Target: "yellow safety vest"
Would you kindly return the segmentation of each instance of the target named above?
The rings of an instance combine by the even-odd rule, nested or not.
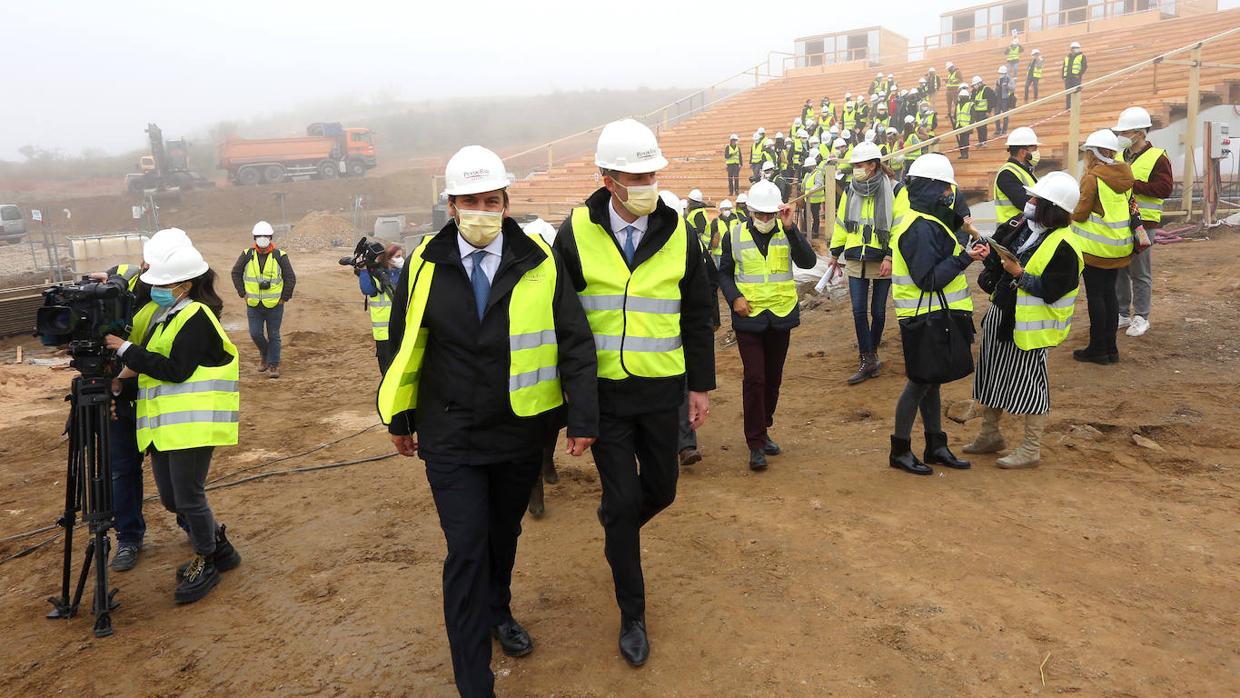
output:
[[[972,102],[967,100],[963,100],[958,103],[957,108],[956,128],[960,128],[971,125],[972,119]]]
[[[557,277],[556,265],[550,249],[539,235],[527,236],[547,255],[539,265],[523,274],[513,288],[508,304],[509,326],[509,404],[517,417],[529,417],[544,413],[563,404],[563,396],[558,369],[558,347],[553,306]],[[421,373],[430,331],[423,322],[437,265],[422,259],[429,238],[416,249],[410,261],[405,333],[395,357],[382,379],[377,398],[378,411],[382,421],[388,425],[395,415],[417,407]]]
[[[959,88],[961,81],[961,77],[958,70],[954,69],[948,72],[945,83],[948,88],[954,87]]]
[[[1043,74],[1043,69],[1044,61],[1040,56],[1032,60],[1031,74],[1034,79],[1040,79]]]
[[[819,167],[817,167],[805,174],[802,180],[802,192],[809,192],[807,199],[809,203],[815,205],[824,203],[826,199],[826,192],[824,188],[813,191],[816,187],[820,187],[823,183],[823,170]]]
[[[1013,338],[1015,344],[1024,351],[1057,346],[1066,339],[1070,331],[1075,301],[1079,292],[1079,286],[1051,304],[1019,287],[1017,292]],[[1041,243],[1024,268],[1025,272],[1040,276],[1053,257],[1061,242],[1067,242],[1076,254],[1078,262],[1078,275],[1084,270],[1083,256],[1070,227],[1064,227],[1051,232]]]
[[[590,220],[588,208],[578,206],[571,213],[572,227],[587,288],[579,294],[594,336],[600,379],[622,380],[632,376],[651,378],[673,377],[685,373],[680,322],[681,300],[680,283],[685,273],[688,235],[683,220],[678,220],[676,229],[661,249],[631,272],[609,232]]]
[[[837,207],[835,225],[829,246],[832,250],[843,247],[845,251],[861,248],[861,257],[865,257],[866,247],[882,253],[877,234],[873,233],[875,201],[873,197],[862,197],[860,222],[850,231],[844,218],[850,197],[855,195],[851,188],[846,188]],[[893,229],[897,220],[896,211],[892,210]],[[867,227],[870,231],[868,243],[866,232]],[[893,209],[897,207],[893,198]]]
[[[906,149],[915,146],[920,146],[922,141],[917,137],[915,133],[910,133],[905,139],[903,147]],[[919,147],[917,149],[909,151],[905,153],[905,159],[912,160],[923,154],[924,149]]]
[[[1112,259],[1127,257],[1132,253],[1133,245],[1129,213],[1128,192],[1116,192],[1101,178],[1097,178],[1097,192],[1104,211],[1101,217],[1091,210],[1088,221],[1072,224],[1072,229],[1079,237],[1079,247],[1083,253],[1099,258]]]
[[[725,220],[721,215],[711,220],[709,227],[709,233],[704,243],[711,255],[717,264],[721,254],[721,249],[723,237],[727,234],[731,224],[738,220],[737,216],[734,214],[730,221]],[[717,234],[718,242],[714,241]]]
[[[737,288],[750,304],[751,318],[767,310],[780,317],[787,317],[796,306],[798,301],[796,286],[793,276],[790,245],[782,227],[782,222],[777,220],[769,240],[766,256],[759,251],[751,233],[749,224],[732,226],[731,248],[736,267],[734,276]]]
[[[1009,45],[1006,55],[1006,60],[1010,62],[1019,60],[1021,54],[1022,48],[1020,45]]]
[[[1146,150],[1131,163],[1131,169],[1137,181],[1148,182],[1153,169],[1159,158],[1165,154],[1165,150],[1152,146]],[[1164,200],[1160,198],[1134,193],[1138,206],[1140,218],[1144,221],[1150,222],[1157,226],[1161,221]]]
[[[709,222],[705,208],[701,207],[691,211],[684,217],[686,224],[698,231],[698,236],[705,250],[710,248],[710,239]]]
[[[984,85],[979,88],[977,92],[973,97],[973,107],[975,111],[982,112],[988,111],[989,107],[989,103],[986,94],[985,86]]]
[[[137,311],[132,319],[128,339],[131,343],[142,345],[145,341],[150,328],[150,323],[159,308],[158,304],[153,302],[149,302]]]
[[[1037,178],[1022,167],[1009,161],[1004,164],[996,175],[992,188],[992,198],[995,204],[996,220],[1000,227],[1013,218],[1023,213],[1023,209],[1016,207],[998,187],[998,175],[1005,171],[1012,172],[1020,181],[1022,185],[1029,187],[1037,182]]]
[[[125,264],[121,264],[117,266],[117,274],[126,280],[128,289],[131,293],[135,291],[141,272],[141,266]]]
[[[857,116],[855,107],[846,106],[844,107],[842,120],[845,129],[852,130],[856,128]]]
[[[243,278],[247,304],[251,307],[263,306],[268,308],[272,308],[278,305],[282,294],[283,282],[281,269],[277,255],[282,256],[286,254],[282,249],[276,249],[268,254],[264,268],[259,268],[258,253],[256,249],[252,248],[246,251],[251,255],[246,265]],[[261,289],[260,283],[266,281],[271,285],[265,290]]]
[[[730,165],[739,165],[741,162],[741,153],[738,145],[732,145],[730,142],[725,148],[725,164]]]
[[[911,209],[894,226],[890,242],[892,253],[892,297],[898,318],[911,318],[941,309],[938,292],[930,293],[921,290],[909,275],[909,269],[900,251],[899,238],[918,218],[934,222],[953,243],[953,255],[958,255],[964,250],[954,235],[943,223],[932,216]],[[948,309],[972,312],[973,302],[963,270],[941,290],[948,304]]]
[[[224,350],[233,358],[222,366],[198,366],[187,380],[181,383],[161,381],[144,374],[139,375],[139,389],[136,411],[137,440],[140,452],[152,445],[161,452],[201,447],[234,445],[238,443],[239,399],[239,363],[237,350],[211,310],[199,302],[190,302],[167,323],[155,326],[145,347],[147,351],[168,357],[178,333],[190,318],[200,312],[208,317],[222,341]]]
[[[389,329],[392,306],[392,298],[386,293],[380,292],[368,297],[367,301],[371,322],[372,336],[375,341],[381,341],[389,339]]]
[[[935,112],[928,112],[923,114],[918,114],[917,118],[918,124],[926,128],[929,136],[935,135],[934,130],[937,126],[937,116]]]
[[[1082,71],[1084,55],[1083,53],[1079,53],[1074,56],[1072,54],[1065,56],[1063,64],[1063,77],[1076,76],[1080,76]]]
[[[760,140],[751,146],[750,164],[758,163],[761,163],[765,156],[764,145],[764,141]]]

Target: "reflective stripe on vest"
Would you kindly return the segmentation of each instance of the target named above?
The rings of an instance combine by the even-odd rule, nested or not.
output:
[[[750,163],[752,164],[761,162],[764,156],[764,142],[760,140],[752,145],[751,148]]]
[[[961,83],[961,76],[958,70],[953,70],[948,72],[946,79],[946,84],[948,88],[954,87],[958,88]]]
[[[1126,257],[1132,253],[1133,246],[1129,218],[1128,193],[1118,193],[1111,189],[1102,178],[1097,178],[1097,192],[1104,211],[1103,217],[1091,212],[1088,221],[1072,224],[1072,229],[1079,237],[1078,243],[1082,252],[1095,257],[1111,259]]]
[[[898,318],[908,318],[926,314],[941,308],[938,292],[930,293],[921,290],[910,277],[908,267],[900,252],[899,238],[918,218],[933,222],[953,243],[953,255],[958,255],[964,250],[954,235],[942,222],[933,217],[918,211],[910,209],[894,227],[890,244],[892,253],[892,297]],[[943,288],[942,292],[950,310],[973,311],[972,299],[963,270]]]
[[[957,112],[956,127],[959,128],[965,126],[971,125],[972,119],[972,104],[967,100],[962,100],[957,107]]]
[[[734,226],[732,230],[731,244],[733,257],[736,262],[734,277],[738,291],[745,297],[751,308],[751,318],[767,310],[780,317],[787,317],[796,306],[798,300],[796,286],[793,276],[790,245],[779,220],[769,239],[766,256],[760,252],[750,230],[750,224]]]
[[[855,107],[845,106],[842,117],[843,124],[845,128],[850,130],[855,129],[857,120],[857,115]]]
[[[179,383],[161,381],[144,374],[139,374],[139,391],[136,405],[138,446],[142,452],[152,445],[161,452],[209,446],[235,445],[238,441],[239,401],[239,369],[238,352],[212,312],[203,303],[191,302],[166,323],[155,327],[145,347],[147,351],[166,357],[170,356],[176,336],[190,318],[200,313],[209,318],[231,360],[223,366],[198,366],[186,381]]]
[[[586,286],[579,296],[594,336],[598,361],[598,375],[604,379],[620,380],[633,376],[652,378],[678,376],[685,372],[680,325],[681,282],[686,266],[688,234],[683,220],[679,219],[670,239],[656,252],[630,272],[612,235],[591,220],[587,207],[576,207],[571,214],[572,228]]]
[[[392,304],[391,297],[382,293],[368,297],[367,303],[371,320],[372,334],[373,339],[377,341],[387,340],[389,336],[389,329]]]
[[[998,177],[1002,172],[1007,171],[1015,175],[1023,186],[1029,187],[1036,183],[1036,177],[1020,166],[1009,161],[1004,164],[996,175],[992,190],[992,197],[994,201],[997,222],[1000,227],[1011,219],[1023,213],[1023,209],[1016,207],[1006,196],[998,186]]]
[[[1068,77],[1070,73],[1073,76],[1079,76],[1082,71],[1082,65],[1084,58],[1083,52],[1078,54],[1065,56],[1063,67],[1063,76]],[[1071,70],[1069,70],[1069,63],[1071,60]]]
[[[903,147],[907,149],[914,146],[920,146],[921,140],[917,137],[915,133],[910,133],[905,139]],[[923,153],[923,149],[919,147],[914,150],[909,151],[905,153],[904,157],[909,160],[915,159]]]
[[[508,302],[509,346],[508,396],[512,412],[519,417],[531,417],[563,405],[563,396],[558,371],[558,348],[553,305],[557,276],[556,266],[550,249],[539,235],[528,236],[545,254],[543,261],[536,267],[524,273],[514,286]],[[382,380],[376,400],[381,421],[388,425],[395,415],[417,407],[420,379],[429,333],[423,322],[436,267],[434,263],[423,261],[423,255],[430,238],[415,250],[410,262],[416,265],[409,273],[405,334],[393,360]]]
[[[277,255],[284,256],[283,250],[277,249],[268,254],[264,268],[259,267],[257,250],[251,248],[248,252],[250,257],[245,267],[243,279],[247,305],[251,307],[263,306],[269,308],[275,307],[281,298],[283,286],[282,272]],[[271,285],[265,290],[261,289],[260,284],[265,281]]]
[[[741,154],[739,145],[735,146],[729,143],[725,148],[725,164],[740,164],[741,160]]]
[[[870,196],[862,197],[859,221],[851,227],[845,219],[850,198],[856,195],[850,186],[845,189],[837,208],[835,225],[829,247],[833,249],[843,247],[846,251],[860,249],[860,258],[864,258],[868,249],[882,252],[882,247],[874,230],[874,220],[875,198]],[[897,218],[896,203],[893,197],[892,228]]]
[[[1032,66],[1032,77],[1039,80],[1043,74],[1043,65],[1044,63],[1042,58],[1039,57],[1034,59]]]
[[[1018,45],[1014,46],[1010,45],[1007,51],[1006,58],[1008,62],[1018,61],[1020,57],[1022,48]]]
[[[824,182],[824,171],[820,168],[815,168],[803,177],[803,192],[809,192],[807,199],[810,204],[823,204],[826,200],[826,192],[825,188],[820,188]]]
[[[1076,299],[1079,293],[1079,283],[1075,288],[1053,303],[1048,303],[1018,287],[1015,311],[1013,341],[1023,351],[1056,346],[1062,343],[1069,334]],[[1076,255],[1079,275],[1084,268],[1083,257],[1071,228],[1064,227],[1050,233],[1040,244],[1024,268],[1026,273],[1041,277],[1062,242],[1069,243]]]
[[[985,87],[983,86],[978,90],[977,94],[973,96],[973,110],[980,112],[984,112],[989,110],[989,104]]]
[[[1151,146],[1147,149],[1131,163],[1131,169],[1136,180],[1143,182],[1148,182],[1153,169],[1161,156],[1165,155],[1165,150]],[[1141,219],[1158,225],[1161,221],[1164,199],[1134,193],[1137,203]]]

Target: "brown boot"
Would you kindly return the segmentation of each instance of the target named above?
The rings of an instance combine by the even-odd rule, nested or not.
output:
[[[269,378],[274,379],[281,377],[278,368],[278,364],[270,364],[267,374]]]
[[[871,366],[870,378],[878,377],[881,364],[878,355],[876,351],[870,352]]]
[[[847,379],[847,384],[854,385],[861,383],[873,376],[876,370],[872,363],[872,354],[868,352],[860,353],[859,367],[857,371]]]
[[[995,461],[998,467],[1004,469],[1024,469],[1036,467],[1040,460],[1040,450],[1041,438],[1048,418],[1048,414],[1031,414],[1025,416],[1025,434],[1022,443],[1008,455]]]
[[[258,369],[259,373],[265,373],[269,370],[270,366],[266,361],[267,360],[262,360]]]
[[[963,447],[963,452],[973,454],[995,453],[1005,448],[1005,441],[999,429],[999,421],[1002,411],[996,408],[984,407],[983,414],[983,421],[980,432],[972,442]]]

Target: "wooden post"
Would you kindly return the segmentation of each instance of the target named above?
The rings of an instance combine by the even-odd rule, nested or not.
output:
[[[1199,44],[1192,52],[1189,70],[1189,86],[1187,100],[1186,128],[1183,136],[1184,152],[1182,178],[1182,209],[1188,212],[1192,212],[1192,200],[1195,177],[1195,152],[1199,103],[1200,69],[1202,50]]]
[[[439,186],[439,180],[437,175],[432,175],[432,199],[431,206],[433,207],[439,204],[439,195],[440,191]]]
[[[1212,201],[1214,201],[1213,191],[1217,183],[1214,180],[1214,169],[1210,153],[1210,146],[1213,136],[1213,123],[1206,120],[1203,124],[1203,170],[1202,221],[1205,226],[1213,225]]]
[[[553,146],[550,144],[548,144],[547,149],[547,161],[548,172],[549,174],[553,166],[554,160]]]
[[[1081,93],[1079,88],[1070,95],[1070,125],[1066,156],[1067,160],[1067,171],[1075,177],[1079,178],[1082,174],[1079,170],[1079,152],[1081,140],[1080,126],[1081,106]]]

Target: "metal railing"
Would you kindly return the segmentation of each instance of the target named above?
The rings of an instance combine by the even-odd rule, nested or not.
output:
[[[1029,33],[1069,26],[1085,25],[1088,32],[1093,22],[1152,12],[1162,12],[1165,5],[1175,5],[1161,0],[1153,0],[1146,8],[1139,8],[1134,0],[1106,0],[1101,3],[1037,14],[1024,17],[927,35],[924,39],[919,52],[921,57],[931,50],[956,46],[961,44],[1010,37],[1014,32],[1021,35]],[[913,55],[915,50],[910,46],[910,60],[918,60]]]

